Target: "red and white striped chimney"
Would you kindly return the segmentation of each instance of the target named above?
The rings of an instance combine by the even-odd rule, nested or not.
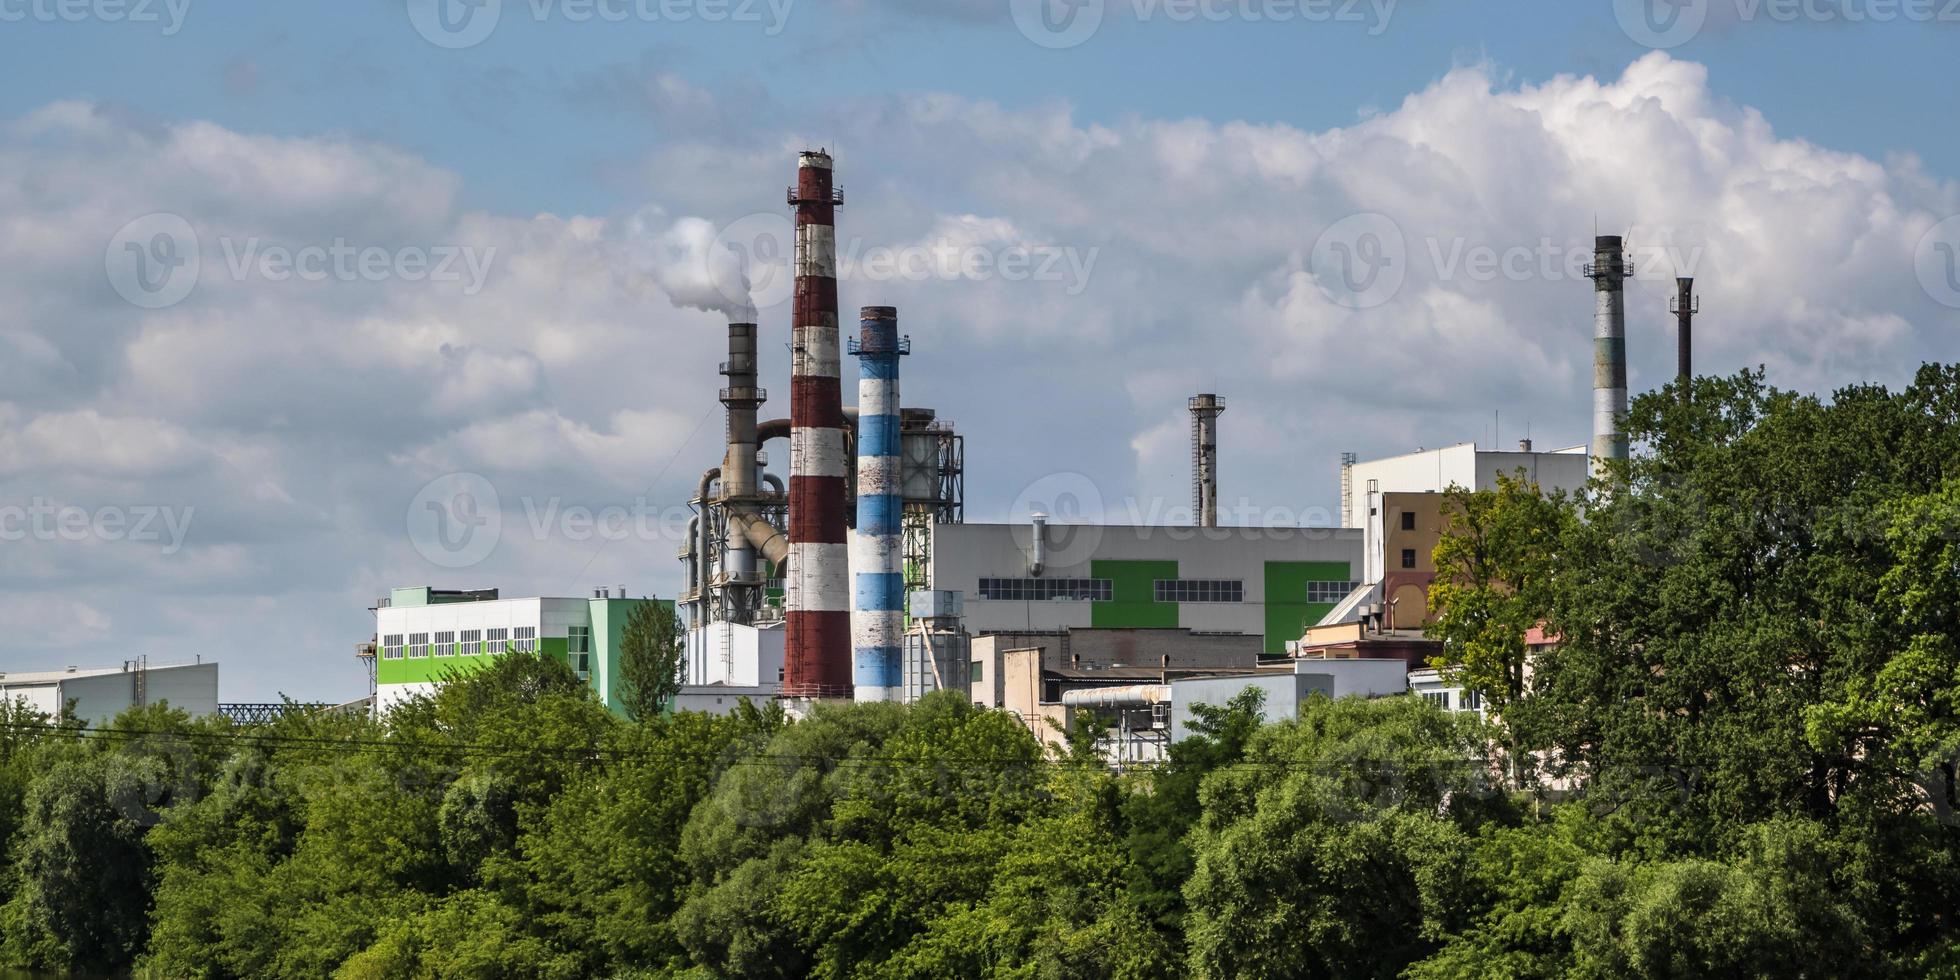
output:
[[[786,581],[787,625],[783,696],[806,698],[849,698],[852,694],[849,573],[845,505],[846,463],[841,396],[834,208],[843,201],[833,185],[831,156],[822,150],[801,153],[796,186],[788,191],[796,223],[791,395],[791,482],[788,519],[790,548]]]

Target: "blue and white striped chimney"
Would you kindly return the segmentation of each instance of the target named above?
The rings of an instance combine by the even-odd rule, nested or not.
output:
[[[855,587],[851,626],[854,655],[854,698],[859,701],[889,701],[901,698],[904,594],[901,535],[902,500],[899,356],[909,353],[909,340],[898,337],[895,307],[871,306],[861,308],[860,337],[849,349],[860,358],[857,488],[857,524],[849,547]]]

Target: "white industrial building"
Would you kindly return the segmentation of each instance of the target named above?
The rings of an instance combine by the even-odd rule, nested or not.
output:
[[[1266,692],[1261,714],[1266,723],[1297,718],[1300,705],[1316,693],[1329,698],[1354,696],[1372,698],[1403,694],[1409,690],[1409,673],[1406,663],[1398,659],[1352,659],[1348,660],[1295,660],[1285,672],[1265,670],[1249,675],[1179,679],[1169,684],[1171,740],[1176,741],[1192,736],[1191,723],[1196,716],[1191,707],[1197,703],[1221,707],[1247,689],[1255,687]]]
[[[1495,489],[1498,475],[1514,476],[1521,473],[1545,491],[1562,490],[1571,493],[1584,488],[1588,478],[1588,449],[1584,445],[1543,452],[1531,451],[1527,440],[1518,451],[1487,451],[1469,443],[1363,462],[1343,462],[1341,480],[1342,527],[1366,530],[1364,582],[1381,582],[1384,570],[1384,513],[1380,496],[1387,494],[1440,494],[1454,486],[1474,491]]]
[[[139,660],[108,668],[69,668],[58,671],[0,671],[0,699],[25,701],[31,707],[52,717],[61,716],[72,701],[72,717],[98,727],[132,707],[163,703],[197,716],[218,712],[218,663],[149,664]]]

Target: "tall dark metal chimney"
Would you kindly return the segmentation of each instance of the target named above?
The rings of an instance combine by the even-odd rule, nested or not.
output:
[[[1677,377],[1683,401],[1687,401],[1693,376],[1692,363],[1692,331],[1693,317],[1698,311],[1698,298],[1693,294],[1693,277],[1677,277],[1677,294],[1671,306],[1677,320]]]

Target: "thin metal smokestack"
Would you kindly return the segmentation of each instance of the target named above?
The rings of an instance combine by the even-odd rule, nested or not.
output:
[[[899,357],[909,353],[909,340],[898,337],[896,308],[876,305],[860,310],[860,337],[849,348],[860,359],[856,530],[851,541],[850,560],[855,586],[851,625],[854,695],[857,701],[899,700],[903,683],[904,589],[902,535],[903,487],[901,469],[901,427]]]
[[[834,211],[843,197],[833,186],[832,157],[822,150],[801,153],[797,181],[787,195],[795,210],[795,291],[792,326],[790,552],[786,589],[787,625],[783,695],[800,698],[847,698],[852,693],[851,676],[848,548],[845,515],[845,459],[841,395]]]
[[[1693,277],[1677,277],[1677,292],[1672,308],[1677,320],[1677,379],[1682,400],[1687,402],[1693,376],[1692,363],[1692,331],[1693,317],[1698,311],[1698,298],[1693,294]]]
[[[1188,399],[1188,407],[1192,417],[1192,470],[1194,519],[1199,527],[1216,527],[1217,520],[1217,418],[1226,408],[1225,400],[1214,394],[1202,393]]]
[[[1596,236],[1594,263],[1586,267],[1586,274],[1595,282],[1595,361],[1593,437],[1590,454],[1592,475],[1597,476],[1604,471],[1603,461],[1626,459],[1629,445],[1621,426],[1628,407],[1625,337],[1624,280],[1633,273],[1625,260],[1622,238],[1618,236]]]
[[[731,322],[728,327],[728,360],[721,368],[728,381],[719,396],[725,407],[726,448],[721,470],[721,495],[725,508],[738,509],[754,500],[757,490],[757,409],[767,395],[757,384],[757,325],[749,322]],[[754,550],[741,521],[729,520],[726,527],[721,571],[730,588],[739,588],[752,583],[759,584]],[[730,613],[745,611],[753,597],[745,596]]]

